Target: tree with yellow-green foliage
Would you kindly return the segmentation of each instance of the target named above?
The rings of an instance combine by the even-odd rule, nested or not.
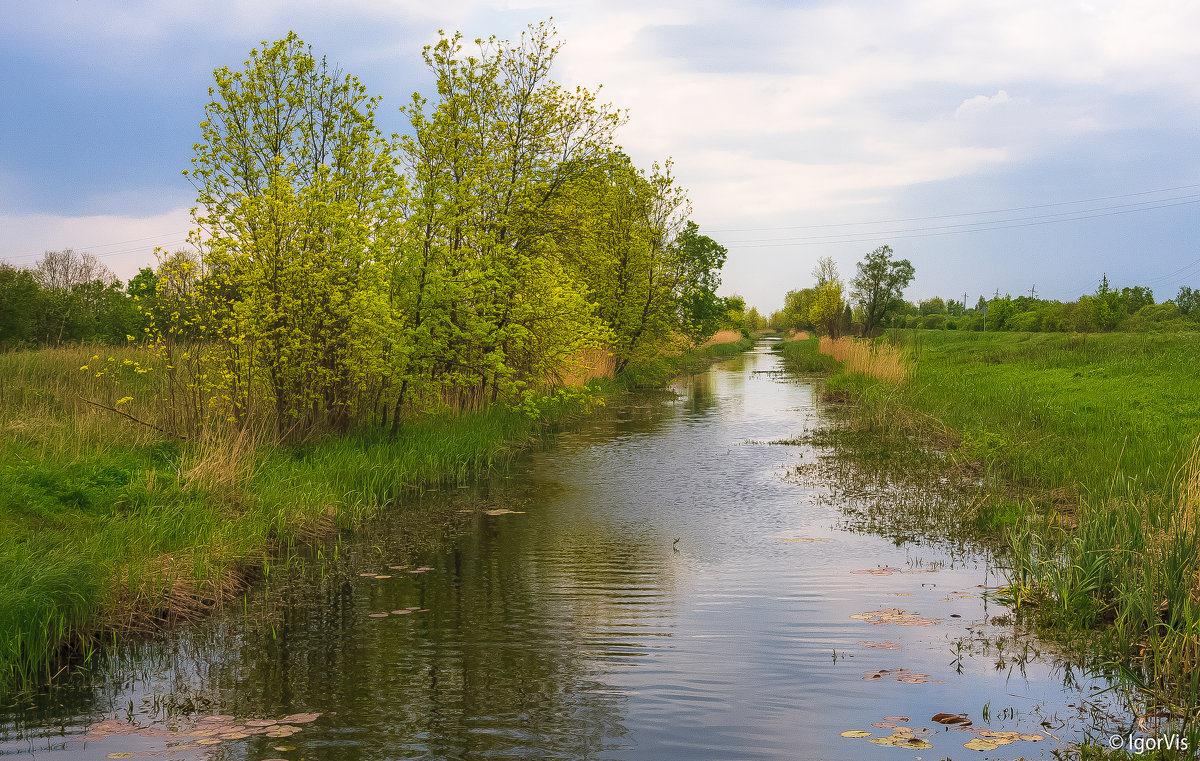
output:
[[[259,413],[271,417],[280,431],[304,432],[325,427],[345,428],[370,402],[369,388],[386,369],[387,345],[381,338],[394,332],[387,290],[400,228],[399,208],[405,194],[387,143],[373,122],[378,99],[369,96],[358,80],[334,70],[294,34],[252,52],[244,70],[217,69],[189,178],[199,192],[194,243],[201,252],[209,314],[203,330],[219,347],[220,374],[215,383],[237,421]]]

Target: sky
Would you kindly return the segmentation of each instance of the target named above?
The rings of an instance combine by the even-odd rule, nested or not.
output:
[[[253,47],[291,31],[382,98],[378,122],[386,133],[406,129],[399,109],[416,92],[432,92],[420,51],[443,30],[513,39],[528,25],[552,18],[564,45],[553,76],[563,86],[601,87],[601,99],[629,112],[617,140],[641,167],[671,157],[702,231],[729,248],[721,293],[739,293],[765,313],[781,307],[786,291],[812,286],[816,259],[831,256],[847,281],[864,255],[882,244],[913,263],[917,276],[905,294],[910,300],[1029,294],[1066,300],[1094,291],[1103,274],[1114,286],[1147,285],[1161,301],[1200,283],[1200,6],[1192,0],[863,0],[851,2],[588,0],[574,2],[373,0],[291,2],[287,0],[38,0],[0,0],[0,261],[31,267],[47,249],[92,252],[124,279],[155,262],[153,250],[185,247],[195,193],[181,172],[189,166],[216,67],[240,68]]]

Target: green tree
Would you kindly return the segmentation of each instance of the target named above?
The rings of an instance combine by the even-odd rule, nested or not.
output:
[[[858,266],[858,273],[853,282],[853,295],[863,309],[863,334],[868,335],[882,323],[889,310],[895,309],[902,300],[903,291],[913,279],[915,272],[911,263],[907,259],[893,260],[893,250],[885,244],[870,252]]]
[[[934,297],[929,299],[923,300],[919,303],[919,312],[922,316],[935,315],[943,315],[948,313],[948,305],[939,297]]]
[[[704,340],[720,329],[724,314],[729,308],[728,300],[716,296],[716,290],[720,284],[720,273],[727,256],[727,249],[708,236],[700,234],[698,224],[689,220],[675,241],[681,272],[678,298],[680,309],[680,321],[685,333],[696,341]]]
[[[812,302],[809,308],[808,320],[817,330],[826,335],[834,337],[838,336],[843,313],[843,286],[839,280],[827,280],[816,288]]]
[[[33,274],[28,270],[15,268],[8,264],[0,263],[0,348],[11,348],[35,343],[37,339],[35,317],[44,311],[43,296],[41,289]]]
[[[219,383],[236,419],[244,422],[258,404],[280,429],[301,436],[325,426],[344,427],[370,402],[363,393],[385,368],[385,336],[391,335],[387,282],[398,237],[396,205],[404,195],[389,148],[373,121],[377,102],[354,77],[340,74],[292,33],[285,38],[252,51],[243,70],[217,69],[189,178],[198,191],[194,243],[202,254],[202,280],[211,306],[204,329],[219,343],[224,364]]]
[[[1174,301],[1181,314],[1188,316],[1196,314],[1200,314],[1200,291],[1187,286],[1180,287]]]

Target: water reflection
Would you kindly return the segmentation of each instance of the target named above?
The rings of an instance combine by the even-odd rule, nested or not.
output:
[[[238,610],[177,635],[115,648],[93,682],[72,685],[0,714],[0,756],[98,758],[114,752],[171,752],[163,758],[259,759],[506,758],[688,759],[725,758],[872,758],[896,752],[839,735],[900,713],[922,723],[938,711],[965,711],[982,724],[985,704],[997,729],[1036,730],[1044,719],[1063,740],[1097,722],[1066,705],[1095,705],[1089,694],[1103,686],[1067,671],[1040,653],[1024,652],[978,587],[994,581],[980,556],[844,530],[836,483],[813,478],[798,483],[787,476],[820,453],[811,446],[779,446],[769,442],[801,439],[820,422],[810,382],[778,376],[776,358],[761,349],[681,381],[673,398],[635,397],[529,455],[508,477],[416,500],[273,571]],[[160,738],[121,736],[85,745],[77,741],[88,723],[113,716],[188,732],[205,713],[270,718],[303,711],[323,714],[283,744],[260,735],[189,750]],[[855,614],[891,609],[936,622],[931,626],[873,625]],[[932,676],[928,683],[864,680],[864,673],[898,667]],[[930,738],[939,757],[953,755],[969,737],[942,728]],[[1050,740],[1000,749],[991,757],[1050,757]],[[881,566],[897,570],[877,575],[851,573]]]

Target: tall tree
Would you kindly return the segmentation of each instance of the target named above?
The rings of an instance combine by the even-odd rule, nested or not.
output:
[[[252,51],[243,71],[218,68],[189,177],[199,193],[194,242],[203,254],[203,278],[214,305],[208,328],[221,344],[226,367],[221,376],[236,419],[245,420],[261,388],[264,410],[281,429],[304,433],[322,425],[345,426],[364,403],[360,391],[383,369],[381,337],[389,334],[385,276],[397,239],[396,201],[403,195],[389,147],[373,122],[377,102],[353,76],[342,75],[292,33],[285,38]]]
[[[913,279],[915,272],[911,263],[907,259],[893,260],[893,251],[889,246],[883,245],[868,253],[858,265],[857,275],[853,282],[853,296],[860,303],[863,313],[863,333],[868,336],[883,320],[887,312],[902,300],[903,291]]]

